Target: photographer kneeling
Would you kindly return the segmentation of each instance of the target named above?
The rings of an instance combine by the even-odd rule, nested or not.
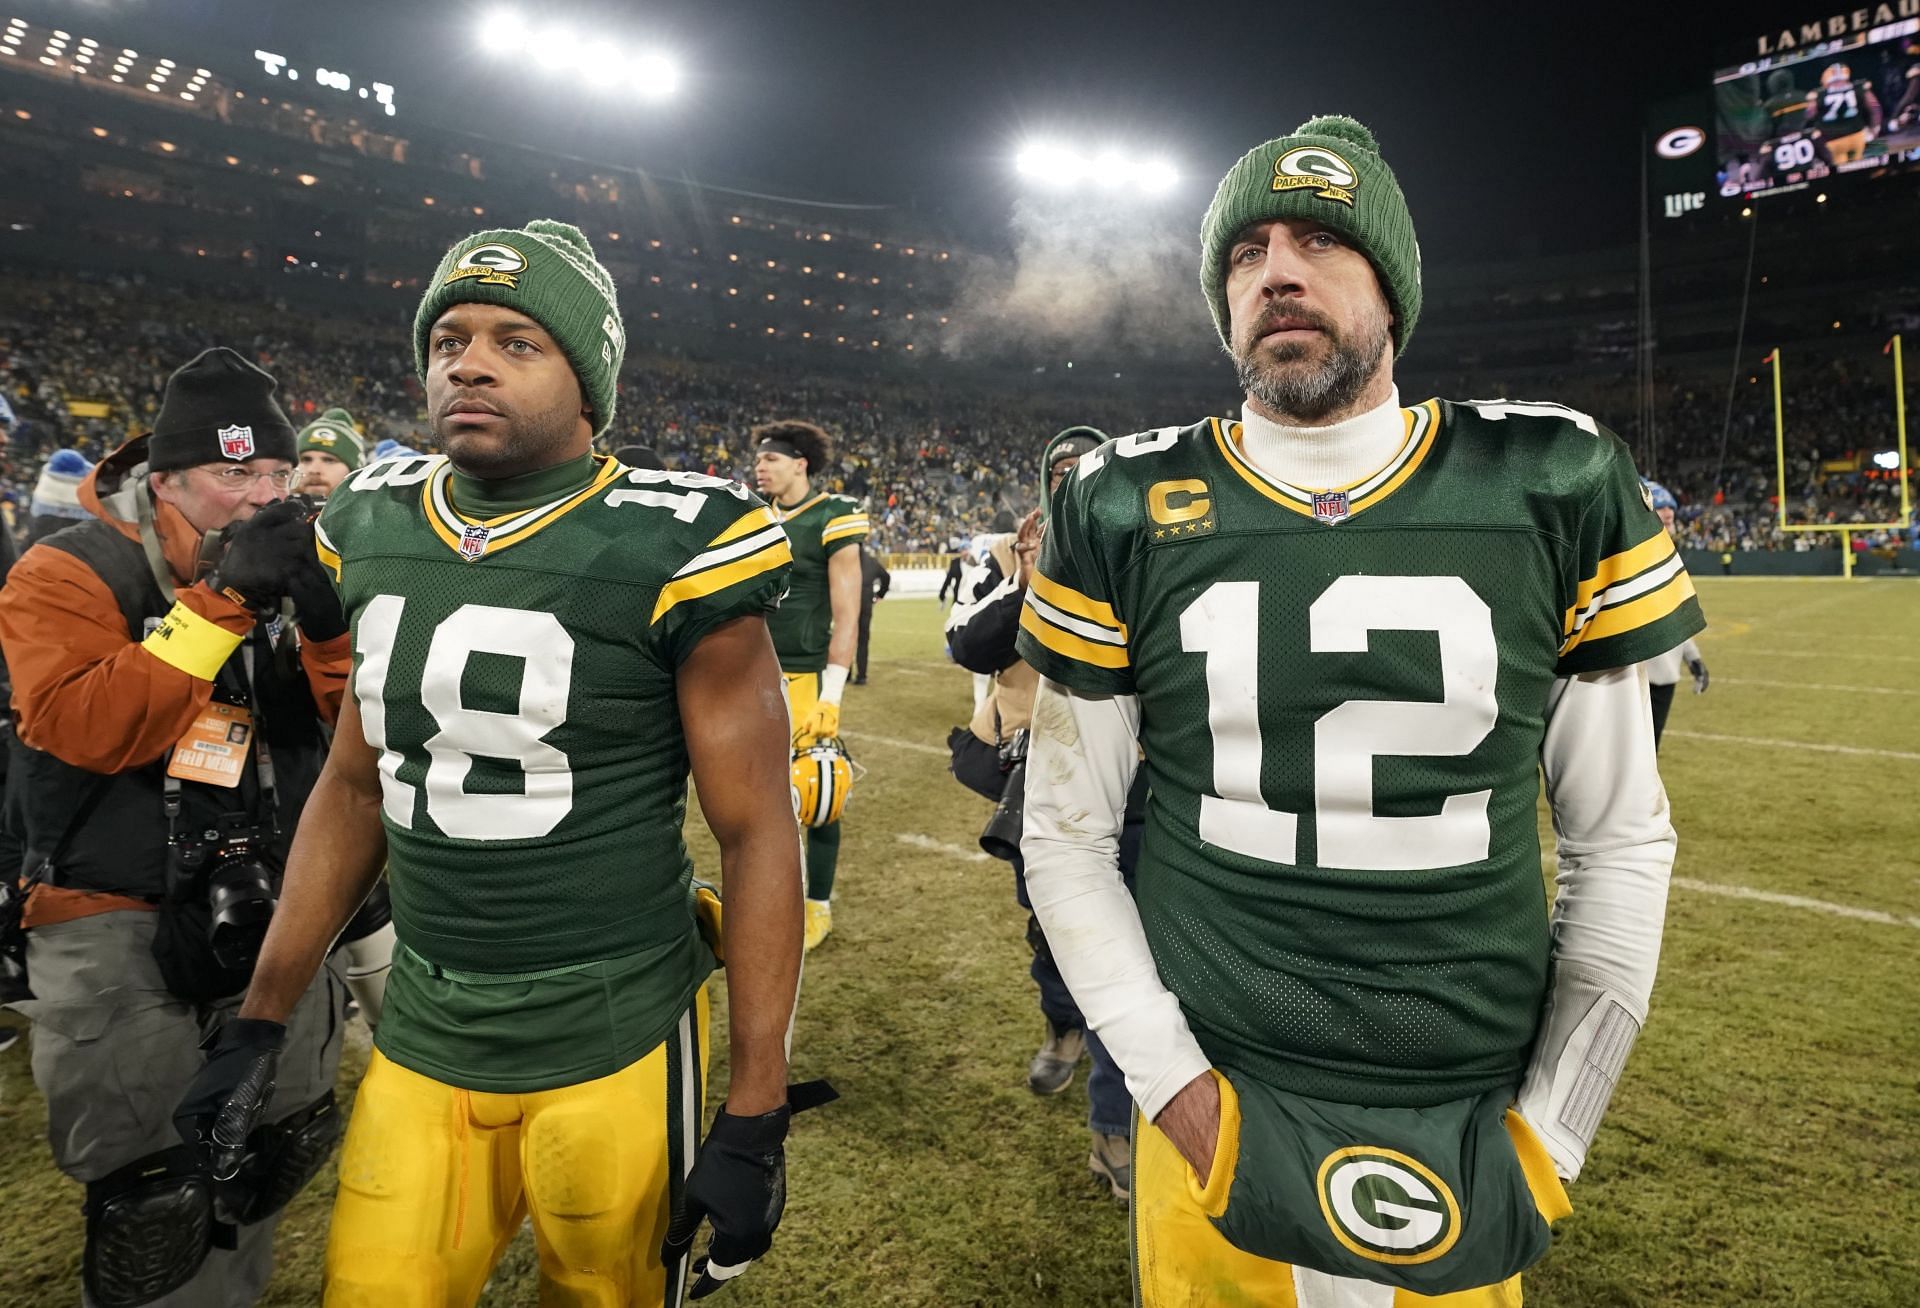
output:
[[[1084,1050],[1092,1059],[1087,1085],[1092,1143],[1089,1168],[1122,1199],[1130,1194],[1130,1129],[1132,1105],[1122,1074],[1087,1025],[1059,973],[1027,897],[1020,853],[1026,743],[1038,674],[1015,653],[1015,637],[1045,522],[1036,508],[1016,532],[978,538],[985,553],[986,580],[973,591],[963,590],[948,617],[946,633],[953,660],[977,674],[991,674],[991,684],[970,725],[955,728],[949,738],[953,776],[997,805],[979,840],[983,851],[1014,864],[1016,898],[1028,915],[1026,937],[1034,955],[1030,970],[1047,1024],[1047,1038],[1029,1062],[1027,1084],[1036,1095],[1065,1091]],[[1061,433],[1046,447],[1048,497],[1084,456],[1106,440],[1103,434],[1084,426]],[[1130,798],[1121,847],[1121,869],[1129,879],[1138,851],[1144,811],[1144,784]]]
[[[90,518],[38,542],[15,566],[0,597],[0,629],[19,723],[8,796],[23,818],[26,984],[34,996],[13,1005],[33,1020],[33,1074],[46,1100],[55,1165],[87,1187],[84,1302],[102,1308],[152,1303],[208,1308],[254,1302],[271,1276],[273,1216],[324,1163],[339,1129],[332,1104],[344,994],[336,969],[323,970],[283,1029],[229,1020],[273,912],[285,848],[326,755],[324,725],[336,716],[349,669],[349,643],[341,608],[314,552],[311,502],[286,499],[296,440],[270,377],[229,349],[207,351],[169,378],[154,428],[106,458],[79,489]],[[217,1181],[175,1131],[174,1109],[204,1062],[202,1047],[247,1049],[267,1041],[281,1048],[270,1125],[235,1143],[235,1172]]]

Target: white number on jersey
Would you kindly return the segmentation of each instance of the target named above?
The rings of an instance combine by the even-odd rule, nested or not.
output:
[[[1858,99],[1856,89],[1852,86],[1822,91],[1822,97],[1825,109],[1822,115],[1822,122],[1834,122],[1843,117],[1858,117]]]
[[[438,460],[435,456],[397,456],[368,466],[349,477],[344,484],[348,489],[358,491],[412,485],[426,480],[433,472]]]
[[[1595,435],[1599,434],[1596,419],[1587,414],[1552,402],[1511,402],[1502,401],[1469,401],[1470,406],[1484,417],[1493,420],[1503,420],[1512,416],[1534,416],[1559,417],[1571,421],[1582,430]]]
[[[1355,870],[1427,870],[1483,861],[1490,847],[1489,790],[1447,797],[1438,815],[1388,818],[1373,813],[1373,761],[1376,756],[1461,756],[1476,750],[1496,724],[1498,654],[1487,604],[1459,577],[1348,576],[1335,580],[1308,611],[1310,649],[1316,653],[1365,653],[1370,631],[1432,631],[1438,636],[1443,699],[1437,702],[1349,700],[1318,718],[1314,730],[1315,826],[1319,867]],[[1259,719],[1258,648],[1260,584],[1252,581],[1213,582],[1181,615],[1182,648],[1205,655],[1209,726],[1214,747],[1214,794],[1202,795],[1198,831],[1203,840],[1249,857],[1289,865],[1297,863],[1297,815],[1268,807],[1259,791],[1263,746]]]
[[[427,811],[440,831],[451,838],[474,840],[532,839],[548,835],[572,809],[573,779],[566,754],[543,739],[564,723],[570,693],[574,642],[552,613],[467,603],[434,629],[422,674],[421,701],[439,729],[424,743],[430,760],[426,775]],[[397,779],[404,757],[387,744],[385,689],[405,602],[402,596],[378,595],[363,610],[355,642],[361,661],[354,681],[365,739],[378,751],[385,817],[401,828],[412,829],[417,788]],[[482,652],[520,658],[523,665],[518,707],[512,714],[470,709],[461,702],[461,686],[471,655]],[[468,793],[463,787],[476,756],[517,761],[524,777],[521,793]]]
[[[675,518],[683,522],[693,522],[706,502],[706,491],[724,491],[743,501],[749,497],[745,487],[736,482],[692,472],[654,469],[637,469],[629,472],[624,480],[642,486],[670,485],[684,488],[681,494],[655,489],[632,490],[621,488],[609,492],[604,501],[611,508],[630,503],[673,509]]]

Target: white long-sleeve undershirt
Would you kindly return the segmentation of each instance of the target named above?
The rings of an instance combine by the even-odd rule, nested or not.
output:
[[[1139,705],[1131,696],[1087,697],[1042,677],[1036,696],[1028,765],[1023,854],[1028,892],[1064,979],[1087,1020],[1120,1065],[1139,1110],[1152,1120],[1179,1090],[1211,1065],[1154,965],[1138,911],[1118,872],[1118,843],[1125,798],[1138,763]],[[1554,961],[1601,975],[1645,1010],[1655,974],[1675,842],[1655,759],[1644,677],[1634,667],[1555,681],[1549,697],[1541,760],[1558,838],[1559,862],[1552,945]],[[1521,1095],[1543,1101],[1553,1066],[1531,1068]],[[1549,1138],[1548,1146],[1566,1176],[1579,1170]]]

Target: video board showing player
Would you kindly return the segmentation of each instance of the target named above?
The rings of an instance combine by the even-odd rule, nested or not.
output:
[[[1750,61],[1715,75],[1719,192],[1724,198],[1756,197],[1801,189],[1840,174],[1920,166],[1920,19],[1909,19],[1799,50]]]

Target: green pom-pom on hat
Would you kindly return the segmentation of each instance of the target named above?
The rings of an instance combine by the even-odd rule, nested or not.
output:
[[[618,371],[624,356],[625,336],[612,277],[597,260],[587,236],[575,225],[557,220],[536,219],[520,229],[492,229],[475,233],[454,244],[442,258],[415,314],[414,337],[416,369],[424,381],[428,367],[428,342],[431,326],[453,304],[486,303],[513,307],[539,323],[563,349],[578,379],[598,436],[607,429],[614,412]]]
[[[1220,340],[1232,352],[1225,287],[1227,255],[1236,236],[1253,223],[1283,219],[1310,219],[1343,236],[1366,255],[1375,268],[1392,312],[1395,354],[1403,353],[1420,313],[1422,301],[1420,256],[1410,214],[1394,173],[1380,157],[1377,139],[1367,127],[1344,114],[1311,117],[1292,134],[1256,146],[1233,165],[1221,182],[1203,220],[1201,235],[1201,281]]]

